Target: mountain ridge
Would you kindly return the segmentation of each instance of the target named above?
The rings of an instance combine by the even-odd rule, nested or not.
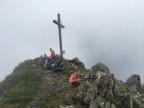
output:
[[[77,58],[70,60],[63,59],[64,69],[58,73],[54,73],[49,70],[43,70],[40,66],[32,67],[33,64],[37,64],[37,58],[33,60],[27,60],[20,64],[16,67],[11,75],[7,76],[5,80],[0,83],[0,107],[5,108],[143,108],[143,101],[144,97],[141,93],[141,83],[139,75],[133,75],[124,83],[116,79],[113,74],[109,71],[108,67],[100,63],[95,65],[90,69],[86,69],[83,63]],[[81,75],[81,79],[82,83],[80,86],[76,87],[69,85],[68,80],[71,74],[75,72],[78,69],[82,71]]]

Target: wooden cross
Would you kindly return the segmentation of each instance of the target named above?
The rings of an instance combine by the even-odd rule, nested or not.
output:
[[[58,17],[58,21],[54,20],[53,19],[53,24],[54,22],[57,26],[58,24],[59,37],[60,50],[60,52],[62,60],[63,60],[63,56],[62,43],[61,30],[61,28],[65,28],[61,23],[60,16],[59,12],[57,15]]]

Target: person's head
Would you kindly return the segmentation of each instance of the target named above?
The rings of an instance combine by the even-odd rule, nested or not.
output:
[[[52,48],[48,49],[51,51],[52,51]]]

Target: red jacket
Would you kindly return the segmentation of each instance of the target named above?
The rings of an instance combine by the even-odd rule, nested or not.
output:
[[[79,76],[75,73],[74,73],[70,76],[69,80],[69,84],[70,83],[77,80],[78,78],[79,80]]]
[[[51,57],[54,57],[55,55],[55,54],[54,50],[51,50]]]

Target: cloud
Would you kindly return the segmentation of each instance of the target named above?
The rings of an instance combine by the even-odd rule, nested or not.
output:
[[[50,54],[49,49],[51,46],[58,54],[59,52],[58,27],[51,21],[57,20],[57,13],[61,13],[61,20],[66,28],[62,30],[63,49],[64,49],[66,53],[63,57],[70,59],[77,56],[81,60],[85,63],[86,67],[89,68],[93,65],[99,62],[103,63],[109,67],[112,73],[114,73],[117,78],[124,81],[133,74],[139,74],[142,79],[143,73],[143,68],[144,62],[143,58],[144,52],[142,47],[144,42],[144,37],[143,39],[144,20],[143,5],[144,1],[140,0],[120,0],[122,1],[108,0],[97,1],[93,0],[90,1],[86,0],[75,0],[71,1],[63,0],[52,0],[54,1],[46,0],[41,1],[39,0],[28,0],[22,1],[16,0],[12,1],[8,0],[0,0],[0,42],[1,56],[0,71],[1,73],[0,80],[3,80],[5,76],[11,73],[15,66],[26,59],[34,58],[39,56],[45,53]],[[144,79],[141,80],[144,82]]]

